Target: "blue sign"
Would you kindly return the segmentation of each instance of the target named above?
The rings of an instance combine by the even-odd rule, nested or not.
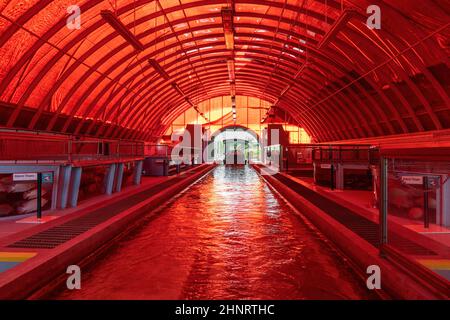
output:
[[[47,173],[42,173],[42,182],[45,183],[53,183],[53,173],[51,172]]]

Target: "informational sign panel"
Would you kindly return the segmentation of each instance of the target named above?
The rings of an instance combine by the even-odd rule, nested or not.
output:
[[[402,176],[401,179],[403,184],[412,185],[422,185],[423,183],[423,176]]]
[[[321,168],[324,169],[331,169],[331,164],[321,164]]]
[[[36,181],[37,179],[37,173],[14,173],[13,176],[13,181],[18,181],[16,182],[25,181]]]
[[[49,172],[50,173],[42,173],[42,182],[45,183],[53,183],[53,173]]]

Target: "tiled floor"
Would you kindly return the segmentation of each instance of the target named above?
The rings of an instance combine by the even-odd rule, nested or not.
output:
[[[37,254],[34,252],[0,252],[0,273],[4,272],[10,269],[31,258],[35,256]]]

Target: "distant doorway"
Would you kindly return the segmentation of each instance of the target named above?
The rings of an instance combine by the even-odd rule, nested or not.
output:
[[[213,156],[214,162],[229,165],[244,165],[249,163],[258,161],[260,154],[260,146],[256,134],[246,128],[240,127],[230,127],[221,130],[214,134],[211,144],[213,144]]]

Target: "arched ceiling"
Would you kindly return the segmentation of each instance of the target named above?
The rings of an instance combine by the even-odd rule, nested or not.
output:
[[[318,141],[327,141],[378,136],[450,128],[450,112],[449,89],[450,2],[446,0],[411,1],[405,0],[366,1],[306,0],[132,0],[128,1],[0,0],[0,101],[14,108],[4,116],[3,125],[10,127],[24,126],[28,128],[80,134],[104,135],[119,138],[151,140],[162,135],[170,124],[162,119],[174,119],[191,106],[208,99],[229,94],[234,89],[236,94],[264,99],[287,111]],[[137,50],[102,17],[101,10],[109,10],[125,25],[129,32],[143,47]],[[367,28],[367,6],[377,4],[382,10],[382,27],[379,31]],[[226,7],[231,8],[234,37],[234,50],[226,44],[222,9]],[[72,30],[67,27],[67,7],[77,4],[81,10],[81,28]],[[231,88],[228,60],[234,60],[235,88]],[[166,79],[149,61],[153,58],[168,75]],[[352,12],[347,21],[340,23],[348,10]],[[104,130],[110,123],[115,129]],[[97,120],[104,123],[96,126]]]

